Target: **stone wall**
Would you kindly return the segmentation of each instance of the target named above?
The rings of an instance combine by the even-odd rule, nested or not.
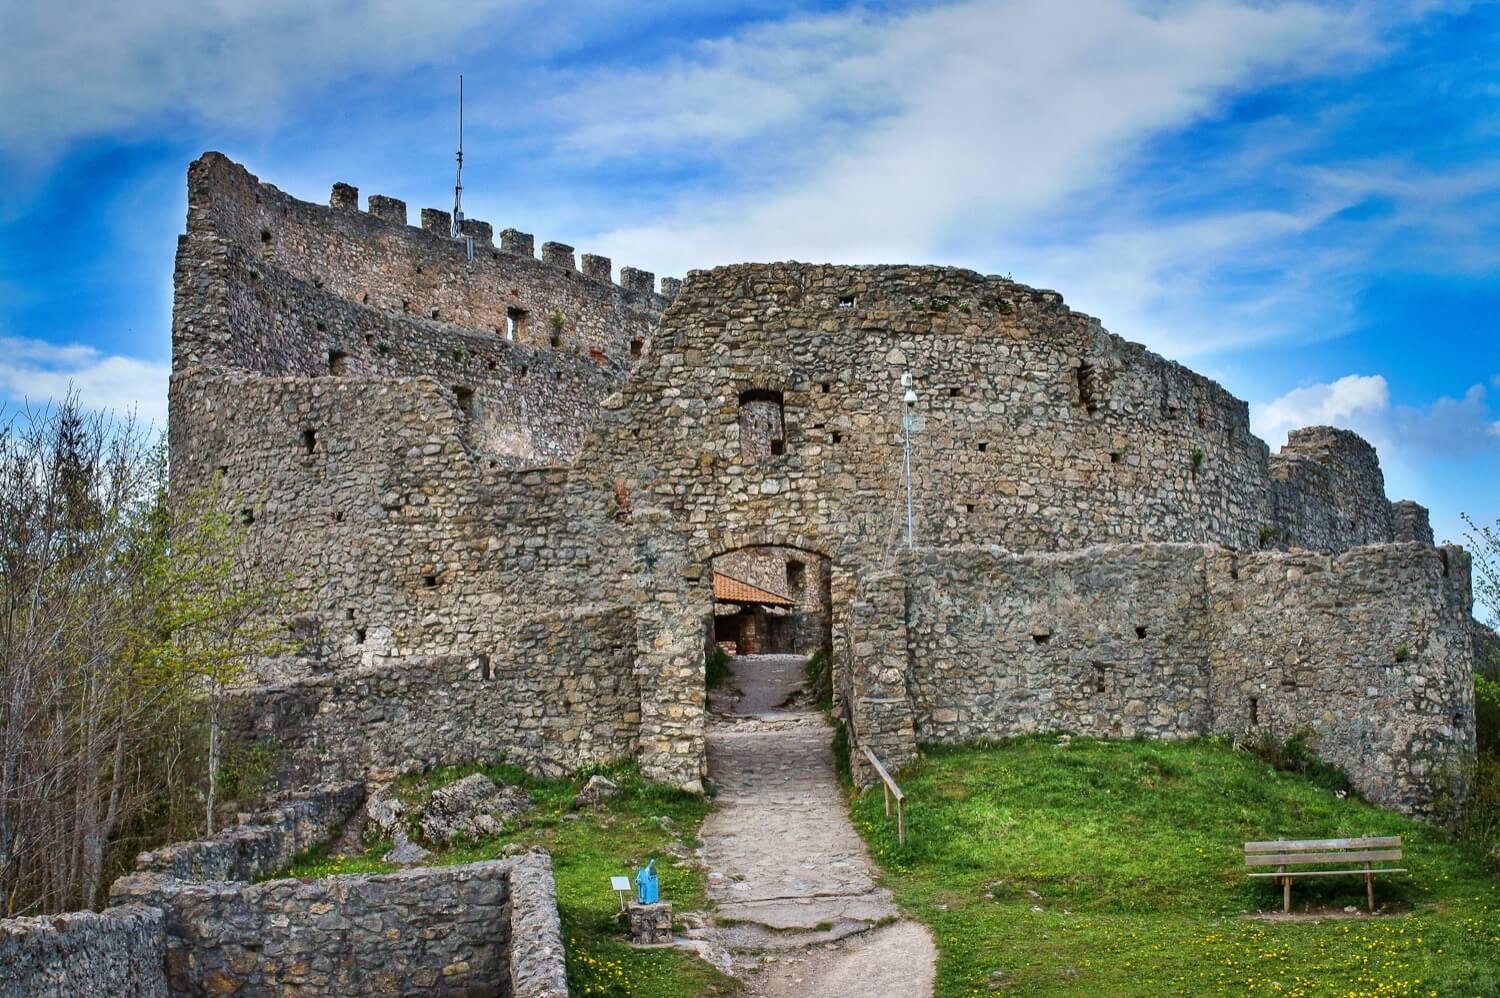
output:
[[[0,920],[0,998],[114,998],[126,994],[138,998],[166,998],[169,992],[164,971],[166,948],[163,911],[134,903],[109,908],[101,912],[77,912],[51,916]]]
[[[1417,539],[1427,512],[1413,503],[1403,504],[1402,537],[1398,537],[1395,513],[1385,494],[1383,477],[1374,447],[1354,433],[1325,426],[1293,430],[1286,445],[1270,462],[1272,513],[1269,531],[1263,532],[1261,547],[1301,548],[1332,553],[1367,544],[1378,544],[1400,539]],[[1428,527],[1427,542],[1432,543]]]
[[[282,795],[262,812],[241,815],[238,824],[204,840],[174,843],[137,856],[137,871],[165,874],[180,879],[211,880],[256,880],[286,869],[298,854],[332,837],[364,802],[365,788],[362,782],[323,785]]]
[[[861,658],[850,624],[859,584],[898,559],[905,531],[900,376],[911,373],[918,396],[912,465],[915,539],[925,546],[999,545],[1012,551],[1061,552],[1148,543],[1327,549],[1423,538],[1424,511],[1387,502],[1372,449],[1350,434],[1302,431],[1275,458],[1248,430],[1248,407],[1213,382],[1115,336],[1050,292],[953,268],[758,264],[694,272],[671,300],[650,292],[651,276],[624,269],[616,286],[598,257],[575,271],[571,248],[549,243],[536,261],[530,236],[467,221],[477,252],[448,237],[444,213],[423,211],[423,229],[404,225],[404,205],[376,197],[367,215],[346,185],[326,208],[290,198],[213,153],[190,168],[188,229],[178,252],[170,431],[174,489],[217,483],[245,514],[244,568],[295,579],[299,612],[286,623],[303,652],[274,663],[258,678],[277,685],[256,695],[265,735],[281,724],[308,733],[291,752],[291,773],[409,766],[487,751],[543,768],[590,762],[633,746],[647,775],[693,788],[703,772],[702,656],[713,558],[756,545],[798,549],[824,564],[839,709]],[[515,659],[516,638],[560,627],[595,654],[569,710],[520,720],[495,716],[487,745],[464,713],[485,702],[471,674]],[[1091,721],[1109,730],[1166,728],[1196,650],[1151,651],[1151,629],[1105,685],[1105,693],[1142,701],[1144,711]],[[1115,597],[1147,599],[1162,622],[1185,634],[1211,628],[1205,587],[1179,591],[1183,566],[1164,553],[1147,569],[1125,565],[1102,572]],[[507,673],[496,691],[518,691],[523,712],[564,691],[575,662],[560,631],[551,656],[526,658],[524,683]],[[1084,710],[1097,676],[1081,645],[1062,640],[1076,674],[1026,681],[1038,696],[1050,682],[1057,712]],[[1162,673],[1158,690],[1127,668],[1148,654]],[[994,681],[991,706],[1025,695]],[[624,608],[633,617],[603,624],[598,608]],[[551,315],[564,321],[555,347]]]
[[[179,245],[174,333],[174,370],[200,365],[229,367],[244,357],[244,345],[231,342],[252,331],[211,307],[221,301],[212,264],[235,247],[254,260],[262,278],[276,270],[386,316],[418,316],[493,336],[499,340],[565,351],[624,368],[639,351],[667,299],[654,293],[652,275],[624,267],[620,285],[609,282],[609,261],[593,257],[587,274],[577,271],[570,247],[554,244],[544,260],[534,258],[532,236],[508,231],[500,248],[476,238],[476,256],[469,260],[462,241],[448,238],[446,223],[433,230],[404,225],[391,216],[357,211],[357,190],[352,205],[325,207],[293,199],[217,153],[207,153],[188,168],[188,232]],[[302,348],[281,340],[291,348],[286,358],[266,344],[254,369],[280,375]],[[322,339],[310,321],[303,334],[315,343]]]
[[[166,978],[172,995],[232,994],[373,994],[504,995],[558,998],[566,994],[566,978],[550,861],[543,853],[458,866],[413,869],[391,874],[341,876],[310,880],[275,880],[257,884],[179,880],[162,874],[138,873],[115,882],[112,900],[138,902],[166,911]]]
[[[1104,737],[1289,736],[1309,730],[1322,757],[1347,771],[1354,785],[1371,801],[1421,814],[1474,743],[1472,656],[1466,623],[1471,610],[1467,558],[1461,550],[1412,544],[1364,547],[1336,557],[1313,553],[1237,553],[1213,546],[1169,544],[1096,547],[1078,552],[1022,555],[993,548],[918,551],[901,560],[898,573],[905,601],[888,592],[897,583],[883,576],[875,644],[890,643],[890,618],[905,611],[904,672],[915,741],[962,742],[1042,731],[1067,731]],[[893,758],[906,753],[888,720],[864,718],[861,656],[856,645],[853,715],[862,740],[867,727],[878,733]],[[878,697],[893,697],[891,651],[877,647],[868,652],[880,660]],[[882,703],[879,714],[900,714],[901,704]]]
[[[506,760],[546,776],[635,755],[640,724],[641,695],[632,664],[636,651],[635,617],[628,608],[571,610],[530,621],[482,655],[399,658],[384,664],[248,689],[239,703],[237,738],[265,743],[277,754],[282,781],[292,783],[317,778],[357,778],[423,770],[435,765]]]

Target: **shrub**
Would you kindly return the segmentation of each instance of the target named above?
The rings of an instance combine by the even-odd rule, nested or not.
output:
[[[1241,742],[1240,747],[1253,753],[1277,769],[1302,775],[1317,785],[1335,793],[1350,794],[1352,790],[1347,774],[1340,768],[1326,763],[1316,753],[1311,732],[1300,731],[1283,740],[1268,732],[1262,732],[1258,737]]]
[[[705,677],[706,687],[711,690],[719,689],[727,683],[733,674],[730,665],[730,656],[723,648],[716,644],[705,654]]]
[[[832,710],[832,690],[831,661],[827,649],[820,649],[808,658],[804,666],[805,687],[819,709],[826,712]]]

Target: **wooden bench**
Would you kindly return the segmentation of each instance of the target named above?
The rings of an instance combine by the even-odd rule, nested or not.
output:
[[[1402,860],[1401,837],[1393,836],[1318,840],[1279,840],[1244,843],[1247,867],[1275,867],[1275,872],[1250,872],[1249,877],[1274,878],[1283,886],[1284,911],[1290,912],[1292,880],[1299,877],[1334,876],[1364,876],[1369,912],[1374,913],[1374,876],[1381,874],[1398,874],[1408,872],[1403,868],[1377,867],[1371,864]],[[1360,869],[1288,869],[1294,867],[1326,865],[1331,864],[1362,864]]]

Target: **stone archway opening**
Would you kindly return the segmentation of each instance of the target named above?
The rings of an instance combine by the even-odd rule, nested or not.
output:
[[[738,699],[735,713],[753,713],[788,702],[803,690],[804,662],[818,652],[831,648],[831,563],[827,557],[802,548],[760,544],[725,552],[711,559],[713,602],[707,627],[710,644],[729,658],[733,689]]]

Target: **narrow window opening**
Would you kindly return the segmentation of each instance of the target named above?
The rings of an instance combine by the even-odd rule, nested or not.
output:
[[[497,362],[494,360],[489,360],[487,363],[487,369],[490,371],[495,371],[497,368]]]
[[[1199,428],[1206,428],[1207,424],[1207,415],[1205,411],[1200,409],[1197,415],[1197,420]]]
[[[423,268],[419,263],[415,267],[415,273],[420,274],[424,273]]]
[[[1104,664],[1096,662],[1092,664],[1093,690],[1097,695],[1106,692],[1106,673]]]
[[[561,337],[559,333],[553,332],[549,338],[549,344],[553,349],[557,349],[561,347]]]
[[[554,378],[555,382],[561,382],[563,379],[563,374],[560,370],[555,372]]]
[[[1148,631],[1146,625],[1136,625],[1135,630],[1136,637],[1139,639],[1144,639],[1147,635]]]
[[[837,444],[841,443],[842,439],[842,434],[836,431],[832,435],[832,443]]]
[[[1259,724],[1259,717],[1258,706],[1259,702],[1257,697],[1249,697],[1249,723],[1253,726]]]
[[[430,318],[436,320],[439,316],[439,310],[435,308],[430,310]]]
[[[355,619],[355,611],[351,608],[346,609],[345,616],[347,620],[352,621]]]
[[[1076,374],[1080,398],[1087,414],[1092,415],[1098,412],[1101,392],[1096,369],[1094,365],[1084,362],[1076,370]]]
[[[401,301],[402,312],[410,312],[410,300],[403,298]]]
[[[455,394],[457,405],[462,415],[467,419],[473,419],[475,412],[474,393],[471,388],[464,386],[454,386],[453,390]]]
[[[855,307],[856,301],[856,297],[852,295],[839,296],[838,303],[838,308],[843,309],[851,309]]]
[[[638,358],[642,355],[643,347],[643,340],[637,338],[632,340],[630,347],[630,356],[633,358]]]
[[[1447,550],[1440,548],[1439,555],[1441,566],[1441,573],[1442,577],[1449,577],[1450,573],[1449,559]]]
[[[372,334],[365,334],[365,342],[367,346],[373,346],[375,342],[375,336]]]
[[[363,304],[368,304],[369,296],[368,292],[361,292],[359,296],[359,301]]]
[[[317,441],[316,431],[313,429],[306,429],[302,431],[301,438],[302,447],[305,453],[310,455],[315,452]]]
[[[346,354],[340,351],[334,350],[328,352],[328,368],[330,375],[339,376],[348,374],[348,358]]]
[[[262,229],[260,234],[262,243],[265,244],[269,244],[272,240],[272,232],[268,229]]]
[[[964,506],[965,512],[971,514],[975,511],[975,505],[972,503],[965,503]]]
[[[492,680],[493,678],[490,655],[481,653],[478,657],[478,663],[480,667],[481,676],[483,680],[488,681]]]
[[[794,592],[800,592],[806,584],[806,564],[798,559],[787,559],[786,564],[786,582],[788,589]]]
[[[783,399],[781,392],[759,389],[741,393],[739,413],[740,447],[742,457],[752,460],[785,453],[785,437]]]
[[[333,523],[342,523],[344,519],[344,512],[340,510],[338,511],[334,511],[333,516]]]
[[[366,637],[366,629],[363,627],[355,627],[354,632],[354,640],[356,644],[361,644],[365,643]]]

